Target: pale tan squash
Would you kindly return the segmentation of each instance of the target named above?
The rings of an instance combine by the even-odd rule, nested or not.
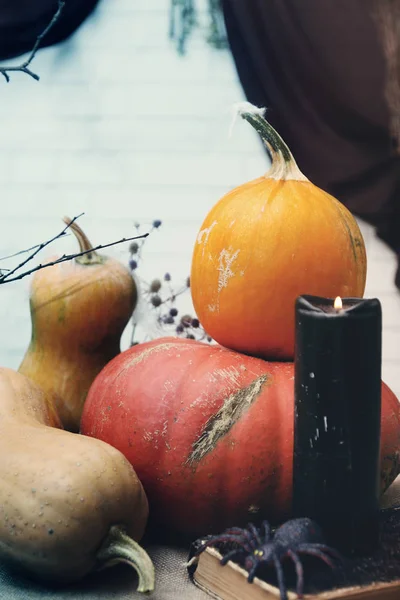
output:
[[[134,540],[139,540],[143,534],[148,516],[148,504],[144,490],[132,467],[118,450],[101,441],[57,429],[57,418],[46,403],[42,390],[27,378],[9,369],[0,368],[0,560],[13,562],[37,578],[52,582],[69,583],[79,580],[91,571],[122,561],[130,563],[139,573],[139,590],[148,591],[154,587],[154,569],[148,555]]]

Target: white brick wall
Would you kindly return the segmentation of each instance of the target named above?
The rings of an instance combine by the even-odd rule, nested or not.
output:
[[[168,37],[168,0],[103,0],[95,13],[72,38],[57,47],[41,50],[33,66],[41,77],[39,84],[22,74],[14,74],[10,84],[0,81],[2,110],[0,114],[0,195],[2,206],[0,257],[44,240],[61,228],[61,216],[86,212],[81,222],[93,242],[108,241],[133,234],[133,221],[150,223],[154,218],[163,219],[163,226],[146,242],[144,276],[155,277],[169,270],[177,280],[183,280],[189,272],[191,250],[196,233],[207,210],[230,188],[263,172],[269,165],[256,135],[245,123],[238,123],[232,138],[228,138],[231,104],[244,99],[229,53],[215,51],[205,45],[202,34],[194,34],[187,57],[179,57]],[[393,255],[375,239],[369,227],[363,225],[369,257],[368,295],[381,297],[384,310],[384,376],[400,396],[400,297],[392,283],[395,264]],[[29,339],[28,279],[1,288],[2,338],[0,364],[17,368]],[[52,252],[72,251],[76,246],[70,236],[57,243]],[[126,246],[112,249],[114,255],[127,259]]]

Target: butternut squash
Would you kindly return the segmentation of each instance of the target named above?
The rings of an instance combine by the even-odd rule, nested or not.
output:
[[[148,514],[148,504],[144,490],[133,469],[120,452],[104,442],[55,428],[59,423],[51,407],[47,405],[43,391],[29,379],[10,369],[0,367],[0,560],[15,562],[35,578],[65,584],[79,580],[91,571],[109,566],[120,561],[128,562],[137,570],[139,578],[138,591],[148,591],[154,588],[154,569],[148,554],[133,540],[140,540],[145,528]]]
[[[89,388],[95,377],[108,362],[120,352],[120,338],[133,312],[137,299],[136,285],[129,270],[117,260],[92,251],[71,261],[61,263],[36,272],[32,280],[30,299],[32,330],[30,345],[19,368],[19,372],[29,377],[43,389],[57,410],[65,429],[78,433],[82,408]],[[81,252],[86,252],[93,247],[78,224],[65,216],[64,222],[68,224],[78,240]]]

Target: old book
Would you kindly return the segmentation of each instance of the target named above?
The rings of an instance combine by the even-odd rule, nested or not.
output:
[[[207,548],[199,557],[197,567],[192,576],[195,584],[212,597],[219,600],[280,600],[279,589],[257,578],[251,585],[247,581],[247,572],[238,565],[230,561],[225,566],[221,566],[219,562],[222,556],[215,548]],[[400,565],[399,567],[399,580],[388,582],[374,583],[366,585],[346,587],[333,590],[304,595],[304,600],[399,600],[400,596]],[[295,600],[298,596],[293,592],[288,591],[288,600]]]
[[[345,569],[346,583],[333,589],[323,588],[319,580],[319,589],[315,591],[305,591],[304,600],[400,600],[400,475],[382,498],[381,523],[381,541],[379,549],[373,557],[352,559],[347,562]],[[231,561],[225,566],[220,565],[221,554],[216,547],[210,547],[200,554],[197,560],[189,560],[188,567],[189,574],[196,585],[217,600],[279,600],[280,596],[278,588],[257,577],[251,585],[247,581],[247,572],[237,564]],[[288,600],[294,600],[298,597],[294,592],[288,591]],[[190,558],[192,558],[196,545],[193,543]],[[305,572],[306,582],[310,577],[310,573]]]

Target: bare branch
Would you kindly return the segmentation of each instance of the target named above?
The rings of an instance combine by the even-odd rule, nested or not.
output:
[[[24,254],[33,250],[37,248],[39,248],[40,244],[37,244],[31,247],[6,256],[0,257],[0,261],[6,260],[12,258],[13,258],[22,254]],[[5,270],[10,270],[8,269],[2,269]]]
[[[37,255],[42,249],[51,244],[51,243],[65,235],[65,233],[76,220],[81,217],[85,213],[81,213],[81,214],[73,218],[69,224],[60,232],[52,238],[38,245],[33,247],[34,251],[23,261],[13,269],[6,274],[0,277],[0,284],[7,282],[3,280],[10,278],[17,271],[23,267]]]
[[[22,262],[13,269],[12,270],[0,269],[0,284],[9,283],[13,281],[19,280],[39,270],[61,263],[72,260],[78,257],[119,244],[130,241],[146,238],[149,234],[147,233],[127,238],[123,238],[119,240],[105,244],[96,246],[82,252],[70,254],[65,254],[53,261],[38,265],[29,270],[18,273],[17,272],[36,256],[41,250],[56,240],[64,236],[66,232],[77,219],[85,213],[82,214],[75,217],[67,224],[65,228],[52,238],[38,245],[31,247],[34,251]]]
[[[48,33],[59,19],[65,4],[65,0],[58,0],[58,9],[45,29],[37,38],[33,48],[27,60],[19,65],[13,66],[6,66],[0,67],[0,74],[3,75],[8,83],[10,80],[9,72],[22,72],[28,75],[37,81],[41,78],[37,74],[31,71],[29,67],[35,56],[43,39]]]

